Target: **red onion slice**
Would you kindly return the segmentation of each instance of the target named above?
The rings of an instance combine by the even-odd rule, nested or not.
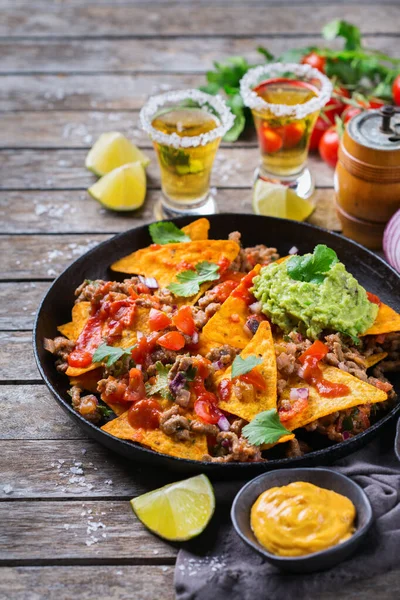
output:
[[[383,248],[386,259],[391,266],[400,273],[400,208],[392,217],[386,226],[383,237]]]
[[[142,283],[148,287],[150,289],[158,289],[159,287],[157,280],[153,277],[144,277],[141,275],[138,276],[138,277],[141,283]]]
[[[308,399],[309,395],[309,389],[307,388],[291,388],[290,393],[290,400],[297,401],[295,400],[304,399]]]
[[[260,302],[255,302],[249,305],[249,311],[254,314],[257,314],[261,313],[262,307],[262,303]]]
[[[222,414],[217,423],[218,426],[221,431],[229,431],[230,427],[230,424],[227,418],[223,415]]]
[[[192,335],[192,342],[193,344],[197,344],[199,340],[199,335],[197,331]]]
[[[293,255],[298,253],[299,251],[297,247],[295,246],[293,246],[288,252],[289,255]]]

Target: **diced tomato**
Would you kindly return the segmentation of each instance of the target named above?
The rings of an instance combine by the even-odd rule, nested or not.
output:
[[[165,329],[171,325],[171,320],[169,316],[165,312],[152,308],[151,308],[149,316],[149,327],[151,331],[159,331]]]
[[[172,331],[165,334],[158,339],[157,342],[159,345],[169,350],[173,350],[177,351],[181,349],[185,346],[185,340],[182,334],[176,331]]]
[[[129,294],[131,298],[135,300],[139,297],[135,290],[134,290],[133,286],[130,286],[128,289]]]
[[[225,302],[225,301],[229,296],[234,289],[239,285],[239,281],[236,281],[229,279],[224,281],[217,285],[212,289],[213,292],[216,296],[216,300],[221,303]]]
[[[220,281],[221,282],[229,281],[233,281],[239,284],[245,275],[245,273],[237,271],[233,271],[229,270],[221,274]]]
[[[325,357],[328,352],[329,352],[329,348],[322,342],[317,340],[299,357],[299,361],[304,364],[306,359],[309,357],[317,358],[318,361]]]
[[[230,266],[231,262],[227,257],[223,256],[218,262],[219,270],[220,275],[225,272],[228,268]]]
[[[216,424],[221,416],[224,414],[210,401],[210,397],[215,396],[212,394],[207,392],[199,396],[194,405],[194,411],[204,422],[212,424]]]
[[[291,419],[296,415],[302,412],[307,408],[308,404],[308,399],[304,398],[299,398],[291,407],[290,409],[279,409],[278,413],[280,421],[283,422],[289,421]]]
[[[225,402],[229,400],[231,394],[232,386],[231,380],[227,379],[222,379],[218,386],[218,394],[221,400]]]
[[[139,282],[136,286],[136,288],[140,295],[141,294],[150,294],[150,290],[146,284]]]
[[[103,342],[102,337],[103,321],[99,315],[98,313],[90,318],[79,336],[74,349],[68,356],[68,364],[70,367],[83,368],[88,367],[92,362],[92,357],[96,349]]]
[[[249,305],[256,301],[252,293],[250,293],[249,288],[253,287],[253,280],[256,274],[253,268],[241,281],[240,284],[235,288],[231,294],[233,298],[234,297],[242,299],[247,305]]]
[[[136,402],[141,399],[146,397],[146,393],[142,371],[136,368],[131,368],[129,372],[129,381],[127,390],[125,394],[125,401]]]
[[[304,56],[301,62],[303,64],[307,64],[323,73],[325,73],[325,71],[326,59],[315,52],[314,51]]]
[[[239,379],[244,382],[253,385],[257,389],[263,392],[266,388],[266,383],[264,377],[257,371],[254,369],[249,372],[239,376]]]
[[[113,301],[109,306],[109,315],[111,319],[109,326],[110,333],[117,333],[117,329],[120,334],[123,329],[131,327],[134,320],[136,309],[136,305],[135,300],[129,298],[125,300]]]
[[[379,307],[382,303],[379,297],[378,296],[367,291],[367,295],[368,299],[371,303],[377,304]]]
[[[177,314],[173,317],[172,321],[179,331],[187,335],[191,336],[195,333],[196,329],[195,323],[192,314],[192,310],[190,306],[183,306],[178,310]]]
[[[161,408],[157,400],[145,398],[140,400],[132,405],[128,412],[128,420],[130,425],[135,428],[154,429],[159,427]]]
[[[279,134],[273,129],[267,126],[263,125],[257,129],[258,137],[261,149],[262,152],[266,154],[278,152],[283,146],[283,141]]]

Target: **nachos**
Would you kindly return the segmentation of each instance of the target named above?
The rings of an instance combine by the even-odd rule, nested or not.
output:
[[[299,456],[329,442],[339,443],[364,431],[397,401],[387,373],[400,370],[400,315],[364,289],[346,269],[333,250],[319,244],[312,254],[279,257],[276,249],[261,245],[243,249],[239,232],[233,232],[228,240],[208,239],[209,223],[206,219],[200,219],[179,230],[173,223],[159,222],[148,227],[153,243],[110,264],[111,270],[128,276],[122,281],[85,280],[77,290],[70,322],[59,326],[60,337],[44,340],[45,348],[55,356],[57,370],[70,378],[71,405],[80,415],[113,436],[136,443],[160,453],[186,459],[224,463],[264,461],[270,456]]]

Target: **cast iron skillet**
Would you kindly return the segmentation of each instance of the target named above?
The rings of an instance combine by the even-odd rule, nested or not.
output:
[[[320,448],[302,457],[287,459],[272,459],[265,463],[240,463],[216,464],[186,460],[163,455],[130,442],[119,440],[86,421],[71,408],[68,393],[68,378],[56,372],[54,357],[43,349],[44,337],[52,338],[57,335],[57,325],[70,321],[74,297],[74,291],[84,279],[124,279],[108,269],[109,265],[118,259],[151,243],[147,225],[119,234],[88,252],[73,263],[57,278],[48,291],[39,308],[34,327],[34,351],[40,374],[57,401],[87,434],[108,448],[130,459],[155,466],[161,469],[167,468],[182,473],[195,473],[204,472],[216,478],[250,477],[267,470],[285,467],[302,467],[328,464],[359,449],[380,432],[385,423],[395,418],[400,413],[400,403],[381,419],[364,432],[339,444]],[[347,268],[367,290],[378,295],[386,303],[400,312],[400,276],[381,259],[361,246],[341,236],[310,225],[282,219],[244,214],[219,214],[208,217],[211,223],[210,238],[226,239],[231,231],[241,231],[244,247],[260,244],[276,247],[283,257],[294,244],[301,254],[312,251],[316,244],[325,244],[334,249]],[[180,228],[194,219],[186,217],[174,220]],[[400,394],[400,379],[393,380],[396,390]]]

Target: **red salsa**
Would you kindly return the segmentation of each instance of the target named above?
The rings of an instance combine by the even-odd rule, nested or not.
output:
[[[303,366],[303,372],[302,377],[306,382],[315,386],[321,396],[331,398],[340,397],[350,394],[350,388],[344,384],[331,382],[325,379],[319,365],[319,361],[326,356],[330,349],[324,344],[318,340],[312,344],[308,350],[301,355],[299,359]]]
[[[128,412],[128,420],[130,425],[135,428],[154,429],[159,427],[161,408],[159,403],[153,399],[143,398],[145,399],[140,400],[132,405]]]

